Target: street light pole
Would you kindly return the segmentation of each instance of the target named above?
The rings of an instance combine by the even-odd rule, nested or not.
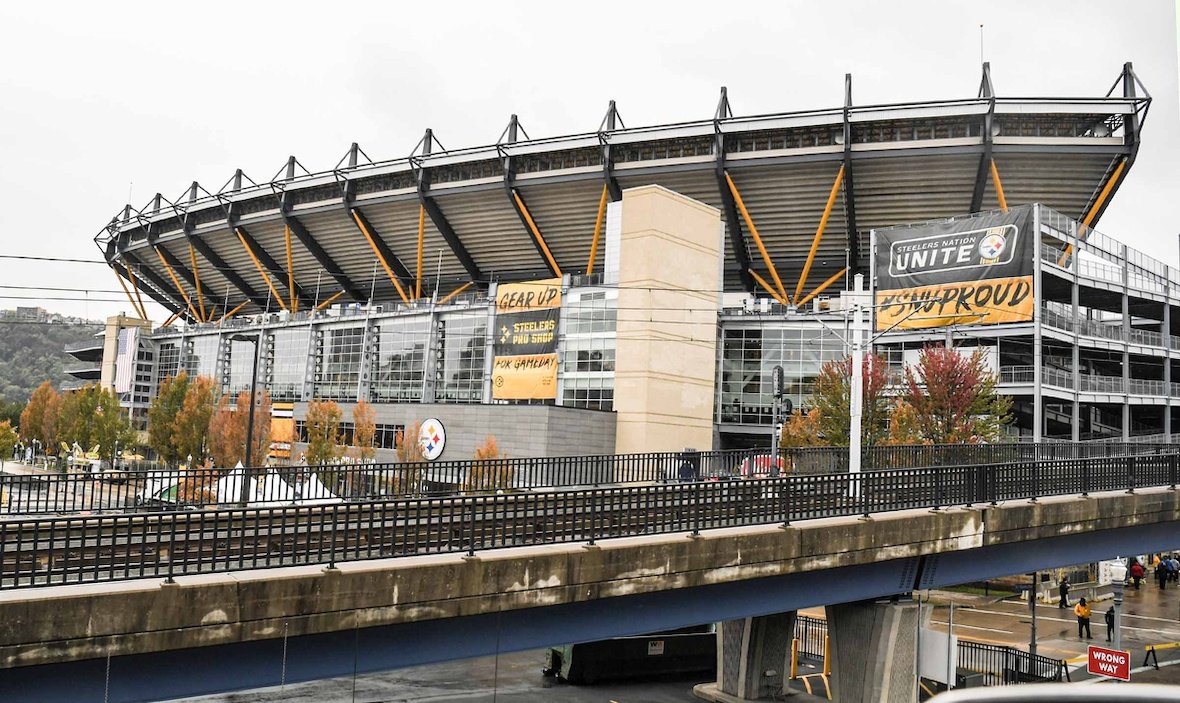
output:
[[[1115,650],[1121,651],[1121,610],[1124,592],[1124,583],[1127,571],[1126,565],[1120,559],[1118,563],[1112,565],[1110,571],[1112,582],[1114,615],[1113,622],[1113,645]]]
[[[239,341],[252,343],[254,353],[251,378],[251,386],[247,425],[246,440],[242,481],[240,492],[240,502],[244,508],[249,503],[249,481],[252,471],[252,448],[254,428],[255,408],[257,404],[257,378],[258,362],[260,354],[260,344],[261,332],[255,335],[239,334],[231,337],[231,341]]]

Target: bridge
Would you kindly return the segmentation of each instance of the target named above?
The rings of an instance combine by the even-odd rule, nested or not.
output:
[[[761,673],[782,670],[782,646],[773,636],[799,607],[830,606],[837,692],[851,700],[885,700],[912,669],[914,651],[899,645],[917,624],[915,611],[904,603],[869,604],[897,594],[1129,553],[1172,548],[1180,515],[1176,453],[1150,454],[790,476],[747,481],[707,481],[314,505],[13,519],[0,523],[0,696],[5,700],[79,700],[77,692],[101,692],[111,701],[147,700],[320,678],[722,621],[720,687],[751,700],[775,684]]]

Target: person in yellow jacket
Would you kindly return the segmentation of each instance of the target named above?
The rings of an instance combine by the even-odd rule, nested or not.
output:
[[[1091,613],[1091,608],[1087,603],[1086,598],[1080,598],[1074,608],[1074,612],[1077,618],[1078,624],[1078,635],[1080,639],[1085,631],[1085,639],[1091,639],[1090,623]]]

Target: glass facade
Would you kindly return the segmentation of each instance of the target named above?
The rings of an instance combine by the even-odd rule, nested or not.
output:
[[[307,370],[310,330],[306,327],[276,329],[271,336],[272,345],[269,389],[273,401],[294,401],[302,399]]]
[[[843,358],[846,354],[844,342],[827,330],[812,324],[793,324],[783,322],[771,327],[749,327],[724,330],[721,351],[721,365],[719,411],[721,422],[752,425],[769,425],[773,424],[772,407],[772,370],[777,364],[784,368],[785,394],[797,408],[803,407],[811,396],[815,379],[825,362]]]
[[[381,319],[374,324],[378,327],[375,354],[377,362],[370,375],[371,390],[370,395],[373,402],[421,401],[423,397],[427,346],[429,342],[430,318],[426,315],[418,315],[410,317]]]
[[[567,295],[567,302],[562,312],[565,331],[562,361],[562,405],[612,411],[614,398],[614,379],[617,308],[617,290],[583,291],[571,290]]]
[[[227,392],[235,397],[242,392],[249,392],[251,384],[254,365],[255,344],[251,342],[230,340],[228,342],[230,352],[229,361]]]
[[[157,388],[162,381],[168,378],[175,377],[180,372],[180,363],[181,347],[179,342],[174,340],[160,342],[157,346],[156,361],[156,382]]]
[[[191,352],[184,360],[184,366],[190,376],[204,376],[215,379],[217,378],[217,357],[219,346],[219,335],[215,334],[196,336],[191,339]]]
[[[316,388],[316,397],[326,400],[355,401],[358,393],[364,347],[364,328],[359,325],[339,328],[330,328],[323,331],[321,355],[321,372]]]
[[[440,320],[437,347],[442,347],[441,362],[438,366],[435,393],[436,400],[442,402],[479,403],[482,399],[484,374],[487,313],[481,311],[475,314],[447,315]]]

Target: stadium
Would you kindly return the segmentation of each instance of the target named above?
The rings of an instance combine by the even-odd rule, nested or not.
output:
[[[1133,165],[1151,98],[1127,63],[1106,93],[1088,97],[999,98],[985,63],[976,98],[856,106],[847,75],[843,107],[745,117],[733,115],[725,88],[710,119],[629,129],[612,101],[595,132],[532,140],[514,115],[495,145],[446,150],[429,128],[406,158],[374,161],[355,143],[330,171],[310,172],[293,156],[268,181],[255,181],[239,170],[216,192],[194,183],[174,200],[157,194],[141,210],[125,205],[94,240],[126,291],[133,313],[110,319],[104,346],[74,352],[90,365],[75,375],[115,387],[140,425],[158,382],[182,369],[217,379],[227,394],[250,388],[259,338],[258,381],[299,427],[310,399],[335,399],[346,410],[360,398],[377,404],[380,457],[390,457],[395,434],[410,421],[430,417],[446,427],[448,458],[464,458],[489,433],[513,456],[766,446],[775,421],[770,369],[783,366],[787,397],[802,408],[821,364],[848,354],[848,309],[864,299],[853,290],[858,274],[881,303],[872,241],[910,223],[971,223],[974,218],[1024,212],[1030,291],[1027,315],[1000,319],[983,314],[946,316],[929,324],[880,324],[872,346],[900,368],[924,343],[985,348],[1003,392],[1015,398],[1013,433],[1028,440],[1171,438],[1180,309],[1180,273],[1095,229]],[[161,326],[146,323],[145,295],[174,314]]]

